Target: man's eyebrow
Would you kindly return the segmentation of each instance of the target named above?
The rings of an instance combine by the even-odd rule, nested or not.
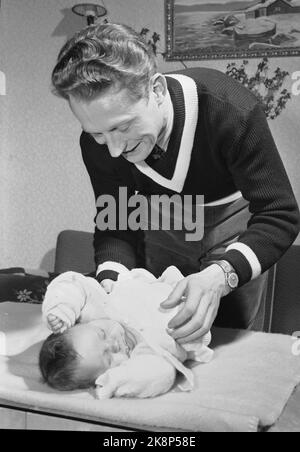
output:
[[[135,118],[130,118],[132,119],[125,120],[112,127],[112,128],[107,131],[110,132],[123,125],[128,124],[129,124],[134,121]],[[91,134],[100,134],[103,132],[91,131],[87,131],[82,127],[83,132]]]

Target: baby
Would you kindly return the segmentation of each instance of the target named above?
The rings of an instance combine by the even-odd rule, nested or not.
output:
[[[168,296],[174,286],[184,276],[174,267],[169,267],[158,280],[150,273],[143,269],[128,270],[124,267],[110,294],[106,294],[102,287],[93,279],[74,272],[64,273],[51,282],[48,287],[42,308],[44,317],[53,333],[45,340],[40,353],[40,368],[45,381],[55,388],[62,390],[81,389],[96,385],[97,398],[122,397],[153,397],[168,391],[174,383],[177,371],[183,374],[186,379],[181,389],[188,390],[193,387],[193,372],[182,364],[186,359],[194,359],[204,363],[210,361],[213,352],[207,346],[210,341],[210,333],[199,342],[180,346],[166,331],[167,324],[178,308],[164,310],[159,305]]]

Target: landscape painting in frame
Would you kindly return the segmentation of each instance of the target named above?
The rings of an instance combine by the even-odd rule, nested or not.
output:
[[[258,57],[296,56],[300,55],[300,0],[165,0],[166,28],[166,60],[191,60],[233,58]]]

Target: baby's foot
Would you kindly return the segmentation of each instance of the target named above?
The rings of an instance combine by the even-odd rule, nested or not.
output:
[[[61,333],[67,329],[67,326],[65,322],[63,321],[58,317],[50,313],[49,315],[48,313],[47,320],[48,324],[53,333],[58,334],[56,333]]]

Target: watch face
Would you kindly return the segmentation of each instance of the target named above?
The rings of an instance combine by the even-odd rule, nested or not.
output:
[[[228,285],[232,288],[236,288],[238,285],[238,277],[236,273],[230,273],[228,276]]]

